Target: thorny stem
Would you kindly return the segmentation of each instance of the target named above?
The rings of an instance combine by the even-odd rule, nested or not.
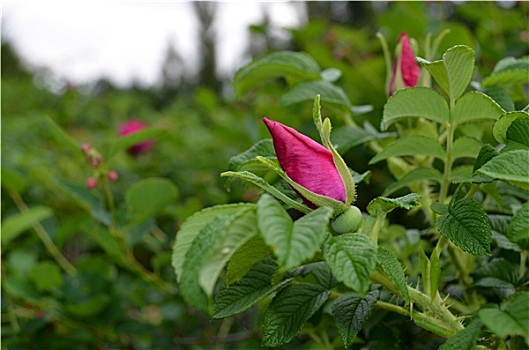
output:
[[[453,315],[440,298],[439,295],[433,300],[429,296],[414,288],[408,286],[407,288],[411,302],[417,304],[423,311],[421,312],[413,310],[410,313],[405,309],[395,305],[395,307],[389,307],[386,303],[380,304],[383,308],[400,313],[406,312],[420,322],[431,325],[430,331],[440,332],[441,331],[454,334],[464,328],[455,315]],[[399,294],[393,285],[387,277],[376,269],[372,276],[373,281],[380,284],[398,296]],[[439,329],[434,326],[437,324]]]
[[[68,274],[72,275],[78,272],[77,271],[76,268],[64,257],[47,232],[43,226],[38,222],[34,224],[33,223],[32,227],[35,232],[46,248],[50,254],[57,262]],[[28,212],[29,209],[23,199],[18,192],[13,191],[9,190],[8,192],[10,196],[13,200],[18,209],[23,213]]]

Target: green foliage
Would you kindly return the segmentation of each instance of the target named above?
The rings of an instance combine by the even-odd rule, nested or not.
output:
[[[158,178],[152,178],[139,181],[129,188],[125,198],[130,217],[133,223],[140,223],[154,216],[167,206],[176,200],[178,195],[178,189],[174,184],[166,179]]]
[[[448,49],[443,55],[442,60],[431,62],[422,59],[418,61],[421,65],[425,67],[435,80],[446,95],[452,100],[457,100],[463,93],[469,84],[473,74],[474,68],[474,53],[472,49],[467,46],[459,45]]]
[[[529,173],[524,165],[529,164],[528,63],[523,27],[528,4],[519,1],[509,9],[494,3],[389,2],[385,3],[309,3],[309,22],[302,28],[290,29],[290,42],[276,42],[266,23],[251,33],[253,41],[270,43],[265,53],[250,52],[256,59],[238,71],[233,82],[235,102],[205,87],[186,85],[173,90],[139,88],[119,89],[104,81],[89,87],[70,86],[54,93],[32,85],[48,73],[28,74],[2,44],[2,119],[4,150],[2,162],[2,342],[7,349],[58,348],[218,348],[233,349],[273,347],[311,349],[347,347],[353,349],[419,348],[424,349],[527,348],[527,318]],[[337,203],[314,196],[318,208],[307,207],[298,196],[305,191],[287,177],[277,163],[273,145],[259,119],[265,114],[318,139],[331,151],[348,190],[347,203]],[[417,86],[397,91],[388,99],[385,84],[391,80],[392,50],[400,32],[408,33],[422,69]],[[360,225],[356,233],[337,234],[332,225],[354,202]],[[134,117],[151,125],[139,132],[118,138],[119,125]],[[152,151],[135,157],[124,152],[132,145],[146,140],[154,140]],[[80,148],[87,143],[102,159],[96,167]],[[97,188],[90,190],[83,184],[88,177],[97,179]],[[323,106],[309,103],[319,94]],[[380,29],[382,44],[372,39]],[[314,13],[328,16],[314,21]],[[120,179],[108,175],[115,170]]]
[[[447,213],[439,217],[438,224],[439,232],[453,242],[463,250],[475,255],[481,255],[490,254],[491,232],[490,224],[487,216],[483,209],[479,204],[472,200],[465,199],[461,199],[448,206]]]
[[[279,292],[270,305],[264,314],[263,327],[263,340],[262,345],[266,347],[275,347],[286,343],[293,339],[301,330],[304,324],[323,304],[327,299],[330,293],[321,286],[316,284],[304,283],[290,285]]]
[[[394,123],[405,118],[423,118],[445,125],[449,122],[449,108],[444,98],[432,89],[417,87],[397,91],[388,101],[384,107],[384,114],[381,129],[385,130]],[[428,104],[423,102],[428,100]]]
[[[374,310],[376,301],[379,299],[379,290],[375,290],[370,292],[363,298],[353,294],[345,294],[338,298],[332,305],[332,312],[336,320],[338,330],[345,346],[347,347],[351,346],[361,328],[362,329],[370,315]]]
[[[511,296],[502,302],[499,307],[485,308],[481,309],[478,314],[481,321],[490,329],[504,339],[508,335],[519,335],[524,337],[527,345],[529,346],[529,334],[526,326],[529,321],[529,292],[521,292]]]
[[[377,252],[377,262],[391,281],[393,285],[398,292],[401,297],[407,302],[409,302],[409,295],[407,287],[407,283],[405,275],[401,265],[398,260],[396,256],[388,250],[382,247],[378,247]]]
[[[284,286],[291,279],[287,279],[276,284],[272,284],[272,279],[278,266],[271,260],[262,260],[254,265],[242,279],[230,286],[226,286],[220,289],[215,299],[215,311],[214,318],[225,318],[242,312],[252,306],[265,297]]]
[[[375,268],[376,260],[376,250],[370,238],[361,234],[354,234],[350,233],[335,237],[329,237],[325,243],[323,252],[326,261],[337,280],[343,283],[354,291],[362,295],[366,294],[369,288],[371,274]]]
[[[38,206],[27,210],[16,215],[11,216],[2,222],[1,231],[2,229],[2,245],[6,245],[12,240],[38,222],[50,217],[54,214],[50,208],[42,206]]]
[[[259,230],[263,236],[264,240],[271,248],[273,252],[278,258],[279,270],[283,272],[287,271],[292,268],[313,257],[316,252],[328,234],[327,228],[332,212],[331,208],[323,207],[318,209],[297,220],[294,224],[287,213],[281,206],[281,205],[270,196],[264,195],[260,199],[257,205],[257,218]]]

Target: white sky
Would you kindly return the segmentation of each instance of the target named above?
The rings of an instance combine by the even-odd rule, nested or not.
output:
[[[37,1],[33,2],[2,2],[2,35],[8,38],[25,61],[31,65],[50,67],[58,76],[75,83],[85,83],[101,77],[106,77],[119,84],[128,84],[135,79],[145,84],[152,84],[158,80],[168,41],[172,40],[183,59],[187,70],[195,70],[198,57],[197,29],[198,23],[190,2],[94,2],[74,1],[64,2]],[[303,23],[305,16],[299,3],[279,2],[230,1],[218,3],[218,14],[216,21],[218,71],[223,75],[232,75],[236,69],[246,62],[243,55],[248,43],[248,25],[260,23],[267,9],[275,27],[293,27]]]

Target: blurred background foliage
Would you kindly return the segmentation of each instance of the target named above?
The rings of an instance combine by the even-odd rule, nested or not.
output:
[[[179,296],[170,262],[171,249],[177,229],[184,219],[199,209],[212,205],[256,199],[259,192],[236,183],[228,192],[219,173],[227,169],[229,159],[268,135],[260,120],[263,115],[279,120],[311,136],[316,137],[311,120],[311,102],[282,107],[277,100],[285,90],[285,81],[270,80],[240,99],[233,98],[230,77],[219,77],[215,71],[215,43],[210,26],[221,3],[195,2],[194,7],[200,22],[201,57],[199,75],[191,77],[182,72],[177,48],[169,46],[161,70],[163,78],[156,87],[115,87],[110,81],[100,80],[86,86],[75,86],[55,79],[53,73],[43,68],[28,70],[8,41],[2,43],[2,229],[19,219],[15,237],[6,243],[2,239],[2,349],[199,349],[211,347],[237,349],[259,348],[260,339],[257,314],[254,309],[229,321],[210,321],[207,316],[187,307]],[[359,125],[365,120],[378,127],[386,97],[384,87],[386,75],[383,53],[375,34],[381,31],[393,48],[400,32],[406,32],[421,44],[429,33],[436,35],[446,29],[450,29],[438,52],[457,44],[468,45],[476,51],[475,81],[490,73],[497,61],[506,56],[521,57],[529,53],[528,2],[306,2],[308,21],[302,28],[289,29],[290,37],[278,36],[270,29],[267,20],[249,27],[253,39],[248,49],[253,60],[278,50],[305,51],[323,68],[339,68],[343,74],[338,82],[354,105],[371,104],[373,111],[354,118]],[[155,177],[167,179],[177,187],[177,198],[142,223],[125,232],[125,240],[109,240],[115,227],[98,219],[94,208],[104,202],[106,194],[100,186],[91,193],[84,189],[85,180],[94,172],[81,153],[81,144],[88,143],[104,154],[116,143],[119,124],[136,118],[164,131],[150,152],[134,157],[123,151],[105,161],[105,167],[118,171],[120,179],[108,184],[119,211],[127,212],[127,192],[140,180]],[[358,204],[362,209],[393,180],[382,163],[368,168],[367,163],[374,153],[359,145],[345,155],[347,162],[358,172],[373,170],[370,183],[360,185]],[[433,340],[417,341],[420,330],[406,322],[389,335],[378,325],[372,325],[369,347],[374,349],[403,348],[428,348]],[[76,271],[67,271],[43,240],[46,235]],[[57,136],[57,124],[79,146],[77,151]],[[315,348],[309,340],[299,339],[287,348]],[[324,107],[324,114],[331,117],[335,126],[343,125],[343,119]],[[402,321],[389,315],[385,324]],[[123,263],[119,251],[130,253]],[[115,242],[125,244],[112,253]]]

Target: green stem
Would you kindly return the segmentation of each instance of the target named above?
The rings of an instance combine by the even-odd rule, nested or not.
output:
[[[447,131],[446,140],[446,159],[444,168],[443,181],[442,181],[438,200],[440,204],[443,204],[447,196],[450,183],[452,163],[453,162],[452,155],[452,151],[454,138],[455,128],[454,122],[455,104],[455,99],[450,93],[450,112],[449,119],[446,131]]]
[[[397,313],[406,316],[410,316],[410,312],[406,309],[400,306],[382,301],[378,300],[376,303],[376,306],[382,309]]]
[[[376,247],[378,244],[378,238],[380,230],[385,220],[386,216],[386,214],[384,214],[377,217],[374,225],[371,231],[371,237]]]
[[[408,291],[411,303],[416,304],[424,311],[422,312],[412,310],[410,315],[416,322],[420,326],[439,335],[448,336],[456,333],[464,328],[456,316],[452,314],[450,310],[446,307],[440,298],[438,293],[434,299],[414,288],[408,286]],[[380,284],[387,289],[396,295],[400,295],[399,294],[387,276],[376,269],[372,276],[373,281]],[[402,310],[391,308],[391,311],[395,311],[402,314]],[[390,308],[387,304],[380,304],[385,308],[389,310]]]
[[[41,224],[38,222],[34,224],[33,223],[32,227],[35,232],[46,248],[50,254],[55,260],[68,274],[72,275],[76,273],[77,271],[73,265],[64,257],[47,232]],[[9,191],[10,196],[19,210],[24,213],[29,211],[29,209],[24,201],[18,192],[13,191]]]
[[[228,335],[233,323],[233,317],[229,317],[224,319],[221,324],[216,338],[216,342],[214,348],[216,350],[220,350],[225,348],[224,343],[227,336]]]
[[[137,261],[132,251],[128,246],[126,242],[124,234],[119,230],[114,228],[110,228],[110,231],[113,236],[117,238],[120,245],[120,249],[124,255],[127,261],[134,270],[146,281],[152,283],[156,285],[165,292],[169,294],[172,294],[176,292],[175,288],[170,284],[166,282],[159,278],[159,276],[146,269],[142,264]]]
[[[111,213],[112,221],[113,222],[115,221],[114,216],[115,218],[115,210],[116,212],[115,206],[115,202],[114,197],[110,189],[109,185],[109,181],[105,178],[103,181],[103,186],[109,209]]]

